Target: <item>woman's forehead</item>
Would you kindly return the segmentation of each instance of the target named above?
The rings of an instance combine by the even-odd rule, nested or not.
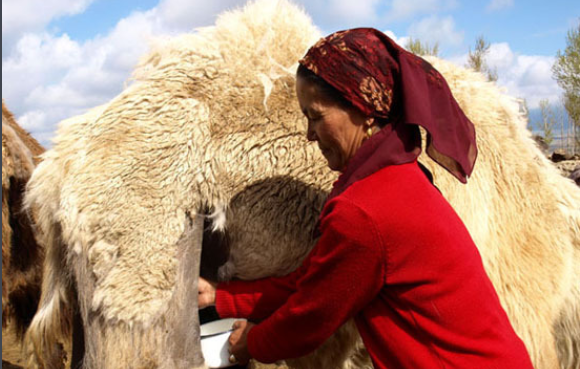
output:
[[[321,92],[320,87],[314,83],[303,78],[299,77],[296,84],[296,90],[299,101],[306,103],[312,104],[316,103],[317,104],[327,105],[333,102],[325,95],[325,94]]]

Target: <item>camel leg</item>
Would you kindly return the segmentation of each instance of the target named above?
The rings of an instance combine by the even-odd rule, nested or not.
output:
[[[198,307],[198,291],[197,286],[199,275],[203,226],[203,218],[199,216],[191,216],[187,214],[185,221],[185,229],[176,245],[176,257],[178,262],[175,286],[172,297],[163,313],[147,326],[139,323],[130,323],[122,321],[109,321],[97,312],[87,310],[94,287],[94,281],[89,278],[79,279],[90,282],[79,290],[84,289],[85,309],[82,314],[84,323],[86,350],[84,361],[84,368],[89,369],[105,368],[154,369],[207,369],[201,352]]]
[[[168,314],[169,342],[170,353],[172,357],[170,361],[175,361],[175,368],[192,368],[203,367],[204,359],[201,352],[200,339],[200,327],[198,309],[198,285],[202,246],[203,224],[203,217],[199,215],[192,217],[188,214],[184,233],[178,242],[178,256],[179,264],[177,274],[175,291],[170,306]]]

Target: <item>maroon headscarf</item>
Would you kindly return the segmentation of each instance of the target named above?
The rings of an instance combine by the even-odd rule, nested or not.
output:
[[[419,156],[421,149],[420,135],[418,125],[427,131],[427,152],[430,157],[465,184],[472,171],[477,155],[474,127],[458,105],[442,75],[423,59],[405,50],[380,31],[370,28],[358,28],[334,33],[322,39],[311,47],[300,63],[338,90],[353,106],[369,116],[387,120],[388,124],[368,140],[373,142],[363,144],[347,166],[348,183],[341,185],[343,189],[349,184],[379,169],[381,165],[401,164],[413,161]],[[365,158],[366,168],[359,170],[356,164],[363,164],[361,158]],[[368,158],[371,162],[369,169]]]

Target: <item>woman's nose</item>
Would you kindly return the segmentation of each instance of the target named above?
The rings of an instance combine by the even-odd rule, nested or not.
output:
[[[310,141],[316,141],[316,134],[312,124],[309,121],[307,129],[307,140]]]

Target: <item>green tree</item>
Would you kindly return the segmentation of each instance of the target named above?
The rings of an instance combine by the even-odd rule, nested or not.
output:
[[[548,99],[543,99],[539,101],[539,105],[541,116],[541,121],[537,124],[537,128],[541,130],[543,133],[544,142],[550,147],[554,140],[554,136],[553,132],[556,125],[556,117],[554,111],[551,106]]]
[[[568,31],[567,36],[567,46],[563,52],[559,50],[557,53],[555,62],[552,69],[555,78],[564,91],[563,99],[565,108],[568,114],[569,118],[573,125],[574,139],[577,148],[580,146],[580,20],[579,18],[578,26]]]
[[[532,122],[530,120],[529,110],[527,101],[524,97],[519,100],[519,111],[524,117],[527,123],[527,127],[531,129],[530,125],[531,127]]]
[[[556,122],[559,126],[559,137],[560,137],[559,141],[560,145],[559,145],[561,150],[567,150],[568,144],[566,138],[566,125],[567,117],[565,111],[564,104],[561,97],[561,103],[557,104],[556,111]]]
[[[410,38],[409,42],[407,44],[407,49],[411,52],[417,55],[428,55],[437,56],[439,51],[439,46],[437,42],[432,46],[427,43],[423,43],[417,39]]]
[[[486,76],[489,81],[497,81],[498,78],[496,69],[490,69],[485,60],[486,56],[489,52],[490,45],[484,38],[483,36],[479,36],[476,40],[475,47],[474,51],[472,52],[470,47],[467,64],[468,66],[478,72],[482,73]]]

